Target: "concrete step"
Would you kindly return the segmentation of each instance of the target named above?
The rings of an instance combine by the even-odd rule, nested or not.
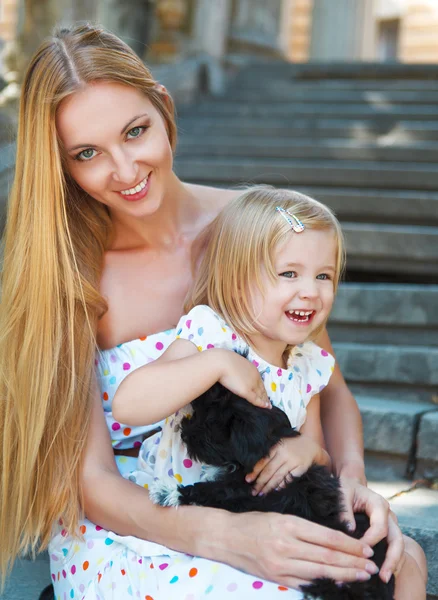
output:
[[[407,391],[410,387],[416,391],[422,389],[429,390],[431,400],[438,387],[438,347],[390,345],[340,342],[335,342],[334,347],[335,354],[344,375],[348,382],[358,384],[373,384],[384,385],[395,390],[402,389]]]
[[[38,600],[40,594],[45,587],[51,583],[50,577],[49,558],[46,552],[39,555],[35,561],[22,559],[17,562],[7,583],[4,592],[0,596],[1,600]]]
[[[361,62],[359,69],[356,62],[339,62],[313,61],[294,65],[293,71],[295,78],[303,80],[318,79],[344,79],[352,82],[356,82],[362,80],[398,80],[402,79],[419,80],[438,80],[438,66],[435,64],[413,64],[393,62]],[[284,62],[282,66],[279,61],[275,68],[276,76],[282,73],[286,75],[291,72],[290,64]],[[269,70],[268,65],[263,65],[259,71],[260,75]]]
[[[398,85],[402,82],[417,82],[430,81],[433,85],[438,79],[438,67],[434,64],[416,64],[389,62],[361,62],[359,68],[356,62],[337,62],[315,61],[297,64],[275,59],[276,60],[254,60],[239,73],[239,82],[242,77],[248,80],[252,79],[260,83],[264,83],[271,78],[292,78],[298,81],[344,81],[348,84],[353,85],[371,82],[394,83]]]
[[[434,192],[438,187],[438,166],[426,163],[416,163],[357,161],[307,160],[264,159],[212,157],[179,157],[176,161],[176,171],[184,180],[197,182],[212,181],[226,181],[231,184],[247,182],[262,182],[280,186],[289,185],[314,185],[359,187],[364,188],[369,187],[391,189],[429,190]]]
[[[307,86],[295,81],[286,81],[281,84],[276,81],[274,86],[261,87],[259,93],[254,98],[254,90],[236,87],[230,87],[228,91],[221,96],[221,101],[226,104],[231,103],[252,103],[257,102],[279,104],[277,103],[304,101],[309,104],[327,103],[346,104],[416,104],[420,105],[438,103],[438,84],[431,90],[420,89],[412,90],[404,90],[382,89],[379,83],[374,88],[359,89],[332,88],[322,87],[317,84]]]
[[[371,189],[360,189],[348,187],[331,188],[312,186],[298,186],[297,189],[325,203],[332,208],[340,219],[344,221],[416,225],[438,225],[438,192]]]
[[[365,457],[366,469],[369,487],[389,500],[392,509],[398,517],[401,528],[404,533],[417,541],[426,553],[429,577],[427,589],[428,593],[428,600],[437,597],[438,593],[438,492],[432,481],[423,480],[416,483],[407,481],[404,476],[404,462],[389,456],[368,452]]]
[[[329,321],[330,336],[333,342],[422,346],[438,346],[438,285],[357,283],[343,283],[339,288],[336,300]]]
[[[264,103],[259,102],[243,103],[239,102],[233,103],[225,103],[221,100],[215,101],[210,100],[196,105],[196,109],[186,109],[181,112],[182,116],[197,115],[207,115],[217,117],[231,116],[236,117],[251,117],[266,118],[279,117],[283,118],[316,115],[336,118],[367,119],[378,117],[385,117],[394,119],[415,120],[423,121],[434,120],[438,119],[438,107],[434,105],[423,105],[399,104],[380,102],[357,104],[320,103],[316,104],[288,101],[290,102]]]
[[[438,278],[438,227],[379,224],[354,223],[348,222],[341,224],[345,235],[347,252],[347,269],[354,271],[362,271],[380,273],[398,273],[402,276],[408,274],[427,275]]]
[[[434,462],[438,474],[438,447],[436,440],[438,433],[438,405],[424,402],[408,402],[404,400],[386,398],[380,395],[365,395],[357,394],[356,398],[361,412],[364,432],[364,444],[365,450],[404,457],[406,470],[409,462],[415,459],[417,463],[422,460]]]
[[[255,144],[253,139],[237,139],[223,135],[208,139],[204,138],[200,140],[194,136],[184,135],[178,145],[177,152],[178,157],[192,157],[207,156],[211,157],[230,156],[253,158],[307,159],[332,159],[346,161],[424,162],[435,163],[438,150],[438,142],[413,141],[400,144],[385,144],[385,140],[373,143],[351,139],[322,139],[317,141],[304,139],[297,145],[293,144],[290,139],[270,137],[266,137],[259,143]]]
[[[438,80],[409,80],[405,79],[387,80],[382,79],[354,80],[332,78],[312,79],[301,79],[294,76],[283,76],[273,71],[266,73],[263,79],[245,70],[239,73],[231,80],[227,91],[230,95],[244,91],[259,91],[262,95],[274,92],[278,89],[282,93],[290,92],[296,90],[316,94],[330,92],[352,93],[357,92],[382,92],[394,93],[407,92],[426,93],[438,91]]]
[[[255,118],[231,116],[214,118],[206,115],[186,116],[179,118],[178,127],[181,137],[185,135],[194,135],[198,141],[204,137],[229,136],[236,140],[246,136],[254,143],[260,143],[260,138],[271,137],[286,137],[292,143],[292,139],[298,139],[351,138],[357,141],[378,142],[389,144],[410,144],[416,141],[438,141],[438,123],[434,121],[420,121],[396,120],[381,116],[366,120],[342,118],[321,118],[316,115],[312,117],[291,117],[285,118],[267,117],[262,120]]]

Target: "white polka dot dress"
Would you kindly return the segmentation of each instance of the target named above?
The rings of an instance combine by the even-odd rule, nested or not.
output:
[[[126,600],[130,598],[145,600],[243,600],[281,598],[300,600],[302,593],[246,574],[224,564],[179,553],[158,544],[129,536],[120,536],[85,519],[80,524],[80,538],[75,537],[65,530],[61,521],[55,524],[49,551],[51,562],[51,574],[57,600]],[[146,488],[155,477],[171,477],[185,484],[202,478],[202,465],[193,463],[187,456],[175,430],[177,423],[190,408],[186,408],[161,423],[146,427],[130,427],[114,420],[111,409],[113,397],[117,388],[129,372],[158,358],[175,338],[176,334],[192,341],[202,350],[213,346],[241,350],[243,342],[207,307],[197,307],[180,321],[177,330],[170,330],[126,343],[99,353],[95,362],[106,419],[114,448],[122,449],[140,447],[139,459],[117,456],[116,461],[123,476]],[[301,348],[295,348],[287,371],[271,367],[251,354],[249,357],[261,371],[271,400],[295,418],[293,424],[300,427],[305,419],[305,407],[313,394],[328,383],[334,360],[317,346],[304,344]],[[297,392],[289,395],[290,382],[295,380],[294,389],[299,391],[299,407],[295,407]],[[162,430],[143,441],[145,435],[160,425]]]

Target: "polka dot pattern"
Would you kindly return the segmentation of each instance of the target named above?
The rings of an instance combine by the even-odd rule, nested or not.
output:
[[[152,557],[136,553],[131,547],[131,541],[125,548],[120,542],[136,539],[115,536],[120,549],[109,557],[104,555],[104,545],[109,536],[104,530],[96,531],[96,527],[85,520],[80,526],[88,543],[93,540],[96,551],[90,554],[88,560],[81,561],[82,569],[78,569],[75,563],[68,567],[54,567],[56,560],[52,562],[52,579],[55,589],[55,599],[76,598],[82,600],[86,589],[90,598],[105,600],[124,600],[130,597],[147,600],[201,600],[207,597],[211,600],[223,600],[229,597],[241,600],[274,600],[278,595],[291,600],[302,600],[302,593],[251,576],[233,569],[227,565],[169,551],[169,555]],[[139,551],[144,552],[139,545]]]

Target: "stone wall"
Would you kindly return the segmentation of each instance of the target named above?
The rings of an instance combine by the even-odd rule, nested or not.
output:
[[[17,0],[2,0],[0,7],[0,40],[3,42],[7,42],[13,40],[15,36],[16,27],[17,19]]]
[[[288,8],[289,12],[286,53],[287,59],[293,62],[306,62],[309,58],[310,41],[312,18],[313,0],[293,0]]]
[[[360,50],[361,55],[356,57],[362,60],[379,60],[379,28],[390,21],[397,21],[399,26],[399,33],[397,53],[397,61],[412,63],[438,63],[438,0],[377,0],[374,6],[374,22],[366,23],[369,30],[365,42]],[[315,3],[323,4],[326,0],[289,0],[287,31],[286,58],[293,62],[307,62],[311,57],[311,51],[312,23],[314,19]],[[325,21],[325,27],[327,34],[332,23]],[[328,8],[329,14],[334,12],[334,4]],[[345,60],[354,58],[350,54]],[[329,36],[336,35],[334,31]],[[347,52],[347,45],[343,46]]]
[[[401,24],[399,46],[399,59],[404,62],[438,63],[438,2],[435,0],[412,1],[407,4],[406,11],[401,20]]]

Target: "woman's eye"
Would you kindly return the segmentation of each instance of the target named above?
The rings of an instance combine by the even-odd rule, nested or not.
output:
[[[287,272],[280,273],[281,278],[282,277],[291,278],[295,278],[296,276],[296,272],[292,271],[285,271]]]
[[[140,137],[146,128],[147,127],[141,126],[137,126],[128,131],[127,135],[129,139],[131,139]]]
[[[95,150],[91,148],[87,148],[76,155],[75,159],[81,161],[87,161],[91,159],[95,156],[96,151]]]

